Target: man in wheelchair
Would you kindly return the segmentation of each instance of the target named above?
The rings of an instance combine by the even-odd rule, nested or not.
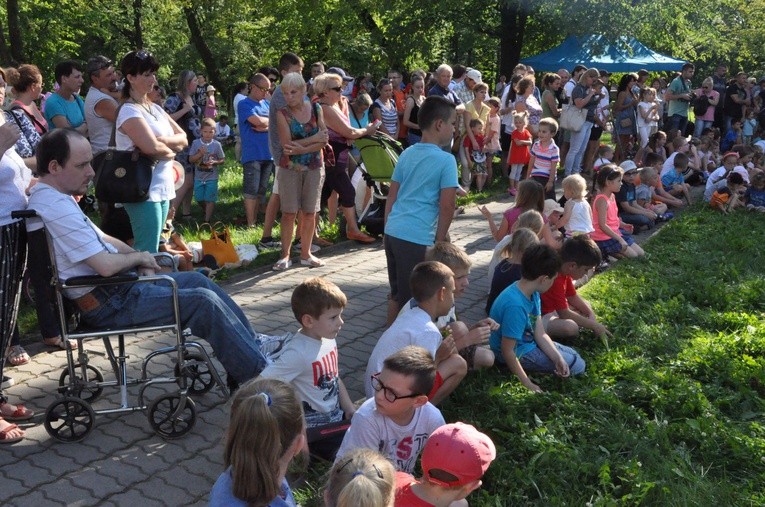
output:
[[[82,212],[72,196],[85,193],[94,175],[92,151],[88,140],[72,129],[56,129],[44,135],[37,149],[38,182],[31,190],[29,205],[43,220],[54,249],[59,278],[63,281],[73,277],[98,275],[106,277],[126,273],[153,275],[160,269],[151,253],[136,251],[121,241],[105,234]],[[222,289],[202,274],[195,272],[168,273],[177,283],[181,322],[184,328],[190,328],[193,334],[209,342],[229,376],[229,385],[236,385],[258,375],[266,365],[266,359],[261,349],[261,335],[255,332],[241,309]],[[158,283],[123,284],[67,289],[65,296],[81,311],[81,320],[90,327],[102,328],[165,324],[174,321],[172,290],[169,285]],[[155,174],[154,179],[172,176]]]

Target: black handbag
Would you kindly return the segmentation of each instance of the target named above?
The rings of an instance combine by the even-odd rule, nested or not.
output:
[[[153,172],[158,161],[141,153],[137,147],[130,151],[116,150],[116,118],[122,105],[117,110],[108,149],[95,157],[93,162],[95,173],[95,188],[96,198],[100,201],[112,203],[130,203],[147,201]]]

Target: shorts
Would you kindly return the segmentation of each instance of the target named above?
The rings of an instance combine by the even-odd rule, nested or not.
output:
[[[274,167],[273,161],[266,160],[264,161],[249,161],[243,164],[243,197],[246,199],[256,199],[265,197],[268,187],[270,177]]]
[[[271,192],[272,195],[279,195],[278,182],[278,175],[280,167],[275,165],[274,170],[274,175],[273,186]]]
[[[411,291],[409,280],[415,266],[424,260],[427,246],[418,244],[408,241],[386,234],[384,237],[384,245],[387,264],[387,268],[389,283],[391,290],[391,298],[398,303],[399,308],[402,308],[411,297]]]
[[[591,130],[589,140],[592,141],[596,141],[600,140],[601,137],[603,132],[603,128],[599,126],[593,126]]]
[[[214,180],[210,180],[204,181],[194,180],[194,197],[197,202],[217,202],[218,198],[218,179]]]
[[[474,175],[487,175],[488,173],[485,163],[474,163],[472,168],[471,171]]]
[[[356,193],[349,176],[345,166],[338,165],[325,168],[325,177],[321,197],[322,201],[326,201],[330,196],[332,191],[336,191],[339,197],[338,202],[341,207],[346,208],[354,208]]]
[[[281,212],[286,213],[296,213],[301,210],[306,213],[316,213],[320,208],[320,200],[322,187],[324,179],[324,171],[323,167],[316,169],[297,170],[290,168],[281,168],[277,173],[280,189]]]
[[[600,249],[604,258],[610,255],[618,254],[622,252],[622,247],[619,241],[614,239],[609,239],[607,240],[596,241],[596,243]],[[635,242],[631,235],[620,229],[622,237],[629,247]]]
[[[440,373],[441,372],[436,372],[436,377],[434,382],[433,387],[428,395],[428,399],[431,400],[435,395],[437,391],[441,388],[444,383],[444,380]]]

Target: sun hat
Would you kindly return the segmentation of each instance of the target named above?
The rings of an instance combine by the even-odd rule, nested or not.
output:
[[[496,456],[496,448],[490,438],[471,425],[458,422],[451,424],[447,424],[435,430],[427,440],[422,453],[421,464],[425,479],[434,484],[446,487],[461,486],[480,479]],[[438,472],[443,472],[457,479],[449,481],[443,480],[443,474]]]
[[[342,68],[336,67],[330,67],[326,72],[331,74],[335,74],[340,76],[344,82],[350,82],[354,80],[354,78],[348,75]]]
[[[547,199],[544,203],[544,208],[543,212],[545,217],[549,217],[549,215],[556,211],[563,213],[564,209],[559,203],[552,199]]]
[[[174,182],[174,187],[177,192],[184,183],[185,179],[185,169],[178,161],[174,160],[172,162],[172,170]]]

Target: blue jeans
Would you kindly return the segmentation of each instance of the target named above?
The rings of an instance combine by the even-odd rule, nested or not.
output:
[[[712,128],[713,124],[714,124],[714,120],[702,120],[696,119],[695,124],[694,137],[700,138],[704,129],[707,128]]]
[[[591,131],[594,124],[589,121],[585,121],[580,131],[571,133],[570,148],[566,156],[564,168],[566,176],[580,173],[582,169],[582,161],[585,154],[587,145],[589,141]]]
[[[675,129],[679,130],[680,135],[683,136],[688,122],[688,117],[678,114],[673,114],[668,120],[667,132]]]
[[[619,217],[624,223],[630,224],[636,227],[642,226],[651,227],[654,225],[654,221],[644,215],[620,212]]]
[[[555,373],[555,363],[538,347],[536,347],[521,357],[519,361],[523,368],[528,372]],[[585,370],[586,366],[585,362],[578,353],[572,348],[553,342],[561,355],[568,365],[572,376],[582,374]]]
[[[180,313],[182,328],[190,328],[193,335],[205,339],[212,347],[216,355],[228,374],[241,384],[258,375],[266,365],[266,359],[261,351],[261,340],[238,305],[216,284],[200,273],[194,272],[179,272],[167,274],[177,282]],[[106,301],[98,307],[82,315],[83,320],[90,326],[98,328],[165,324],[173,322],[172,290],[168,285],[160,283],[139,283],[122,286]]]

